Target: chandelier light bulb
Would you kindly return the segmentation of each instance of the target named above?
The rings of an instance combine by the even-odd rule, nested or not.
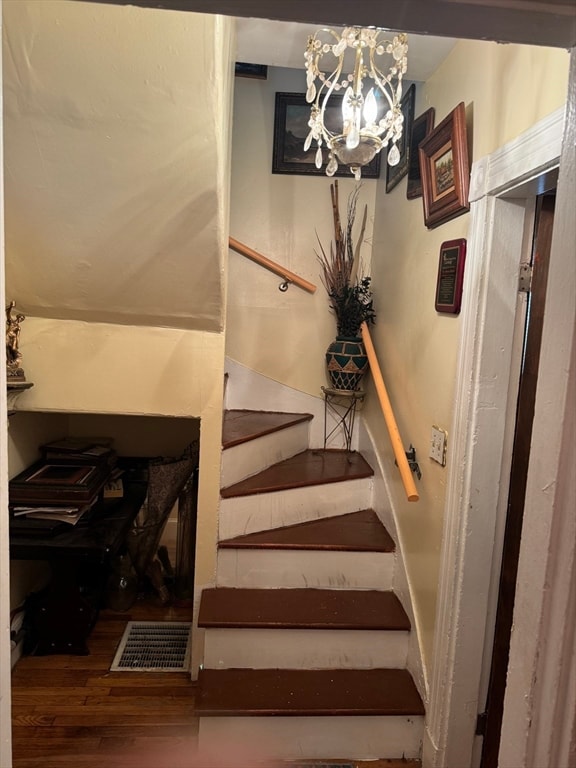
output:
[[[310,130],[304,145],[307,152],[314,140],[317,145],[316,164],[323,164],[322,143],[328,151],[327,175],[333,175],[338,168],[338,161],[348,166],[356,179],[360,177],[362,167],[371,161],[378,152],[389,145],[388,162],[393,165],[399,163],[400,155],[397,145],[402,135],[402,114],[400,108],[402,93],[402,78],[407,68],[407,36],[402,33],[387,39],[382,29],[346,27],[342,32],[323,28],[309,38],[305,54],[307,90],[306,99],[311,105]],[[338,127],[326,124],[328,108],[338,103],[335,97],[341,98],[342,123]]]
[[[375,89],[371,88],[366,98],[363,113],[365,122],[367,126],[372,126],[376,122],[378,109],[376,99],[374,94],[374,90]]]

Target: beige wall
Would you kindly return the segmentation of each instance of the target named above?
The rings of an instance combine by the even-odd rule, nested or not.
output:
[[[201,421],[200,438],[201,442],[197,577],[200,584],[213,582],[215,567],[215,548],[219,487],[224,349],[224,335],[163,328],[146,328],[27,317],[22,348],[27,377],[35,386],[22,395],[17,407],[33,411],[51,411],[81,414],[111,414],[198,417]]]
[[[335,321],[329,311],[326,293],[320,282],[320,270],[315,254],[318,249],[317,234],[326,250],[333,238],[330,181],[327,177],[271,174],[275,92],[305,92],[304,71],[269,67],[267,81],[235,78],[230,235],[317,285],[318,291],[313,296],[292,286],[285,294],[278,291],[279,278],[236,253],[230,253],[226,352],[228,356],[248,367],[273,379],[313,395],[319,395],[321,386],[327,383],[323,353],[336,335]],[[362,253],[369,272],[376,180],[364,180],[358,209],[357,224],[364,203],[368,204],[368,221]],[[351,178],[339,179],[341,216],[345,216],[347,199],[355,184]]]
[[[386,195],[384,178],[363,182],[374,232],[364,253],[371,256],[378,320],[373,335],[404,442],[415,444],[423,472],[418,505],[405,502],[376,398],[369,397],[363,411],[392,482],[391,489],[415,604],[416,617],[425,660],[431,659],[447,470],[427,458],[432,423],[450,431],[459,333],[459,318],[434,312],[434,300],[440,243],[467,235],[467,214],[429,232],[424,226],[421,200],[406,201],[406,181]],[[325,380],[323,352],[335,331],[314,256],[317,231],[323,242],[330,242],[329,179],[319,177],[271,175],[274,91],[304,91],[301,72],[269,68],[268,82],[236,79],[232,169],[231,235],[319,285],[314,298],[292,287],[285,295],[277,292],[278,279],[237,255],[231,253],[226,352],[230,357],[276,380],[315,395]],[[437,124],[462,100],[466,104],[473,161],[493,151],[565,103],[569,54],[561,50],[461,40],[428,82],[417,87],[416,114],[435,106]],[[342,202],[354,183],[340,181]]]
[[[5,182],[6,196],[6,286],[21,310],[30,315],[151,326],[164,326],[220,332],[223,326],[223,268],[226,252],[222,247],[221,204],[227,198],[216,183],[216,171],[228,142],[228,125],[224,121],[222,91],[230,82],[218,57],[230,51],[229,28],[232,23],[215,16],[59,0],[20,0],[3,5]]]
[[[436,314],[434,306],[439,250],[443,241],[467,236],[468,214],[428,232],[424,226],[421,200],[407,201],[405,180],[387,196],[382,179],[378,185],[372,266],[379,317],[373,337],[404,442],[415,445],[423,476],[417,484],[422,497],[416,505],[405,501],[388,441],[382,430],[382,417],[374,397],[368,397],[364,413],[391,480],[391,490],[411,588],[425,663],[429,663],[433,648],[438,572],[441,547],[447,470],[428,458],[431,425],[436,424],[450,431],[453,409],[454,380],[460,328],[457,316]],[[435,107],[437,124],[462,100],[466,106],[473,149],[472,159],[483,157],[562,105],[566,99],[568,54],[564,51],[482,42],[460,41],[434,75],[418,90],[416,116],[431,106]]]
[[[224,302],[226,276],[233,58],[233,21],[222,17],[52,0],[4,3],[4,123],[6,143],[6,293],[27,316],[20,335],[24,369],[35,386],[20,398],[17,408],[34,412],[32,419],[46,420],[39,412],[194,418],[201,420],[196,579],[198,585],[213,584],[215,572],[224,363]],[[26,447],[36,442],[26,421]],[[14,460],[14,467],[30,458],[27,454]],[[196,642],[195,657],[203,650]]]

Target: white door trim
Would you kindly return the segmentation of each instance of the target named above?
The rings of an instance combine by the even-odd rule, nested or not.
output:
[[[423,750],[423,767],[451,768],[471,766],[476,718],[480,707],[479,690],[487,628],[487,615],[497,528],[499,495],[516,307],[518,269],[524,230],[525,200],[510,198],[512,191],[559,164],[565,110],[558,110],[514,141],[473,164],[470,189],[471,217],[463,298],[462,321],[452,431],[454,438],[448,458],[448,483],[430,695]]]
[[[10,631],[9,540],[8,501],[7,416],[6,372],[5,365],[1,363],[0,368],[0,682],[0,765],[8,767],[12,765],[11,752],[11,654]],[[3,186],[3,148],[2,135],[0,131],[0,295],[5,303],[4,262],[4,209]],[[0,127],[2,123],[2,94],[0,90]],[[0,0],[0,32],[2,24],[2,0]],[[1,56],[0,58],[0,85],[2,82]],[[2,48],[2,41],[0,35],[0,53]]]
[[[576,438],[576,259],[576,221],[573,213],[576,196],[576,49],[572,49],[567,111],[558,182],[539,370],[533,425],[516,593],[499,762],[500,768],[537,768],[544,766],[567,768],[576,764],[576,516]]]

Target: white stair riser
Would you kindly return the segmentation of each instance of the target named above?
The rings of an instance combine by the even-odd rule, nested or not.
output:
[[[343,669],[404,668],[406,663],[409,632],[380,630],[296,629],[216,629],[208,628],[205,632],[204,668],[211,669],[249,668],[258,669]]]
[[[278,759],[321,759],[327,756],[348,759],[366,760],[382,758],[401,758],[414,759],[419,757],[423,728],[423,717],[380,716],[246,717],[208,717],[202,716],[199,725],[199,749],[207,749],[218,744],[245,746],[257,746],[262,753]]]
[[[368,508],[371,502],[372,478],[364,478],[342,482],[330,483],[261,494],[220,499],[219,538],[221,540],[258,531],[282,527],[306,521],[339,515]]]
[[[392,590],[395,553],[327,551],[321,550],[236,549],[220,549],[218,553],[217,586],[243,588],[302,588],[306,587],[338,589],[369,589]]]
[[[225,449],[222,454],[221,477],[221,487],[225,488],[241,480],[295,455],[307,449],[309,441],[309,420]]]

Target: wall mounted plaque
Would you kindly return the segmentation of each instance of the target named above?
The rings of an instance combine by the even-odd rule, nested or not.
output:
[[[457,239],[444,242],[441,247],[440,252],[435,303],[435,308],[437,312],[456,314],[460,313],[466,248],[466,239]]]

